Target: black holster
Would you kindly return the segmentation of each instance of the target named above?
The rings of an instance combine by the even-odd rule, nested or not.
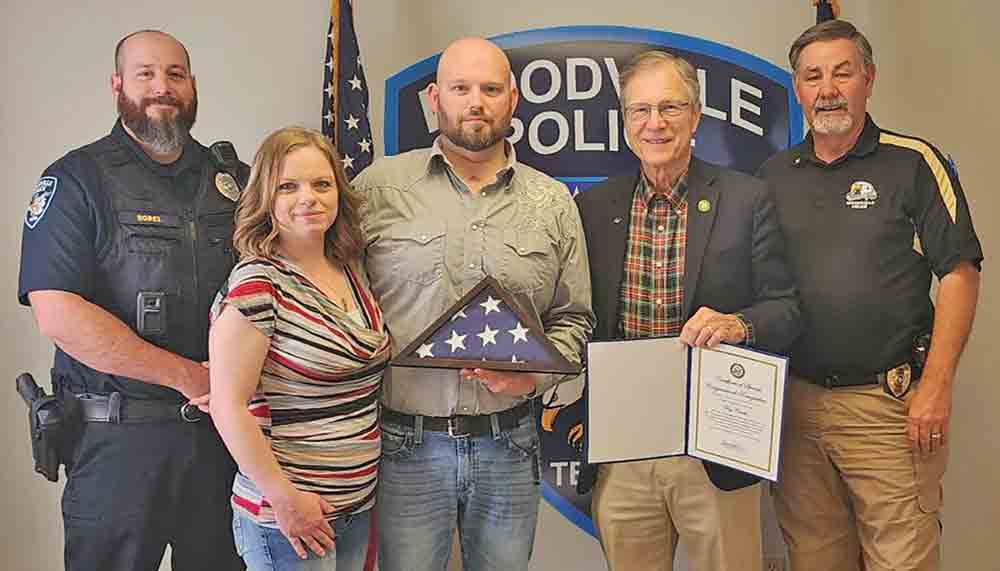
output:
[[[36,384],[31,374],[23,373],[16,378],[17,391],[25,401],[29,408],[29,425],[32,453],[36,471],[50,481],[57,482],[59,477],[59,466],[66,463],[64,457],[72,427],[67,426],[70,416],[65,411],[61,400],[55,395],[46,395],[44,390]]]

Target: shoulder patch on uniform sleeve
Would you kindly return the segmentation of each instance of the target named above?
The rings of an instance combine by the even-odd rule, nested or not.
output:
[[[40,178],[37,184],[25,216],[25,224],[29,229],[33,229],[46,213],[54,198],[58,183],[58,179],[51,176],[45,176]]]

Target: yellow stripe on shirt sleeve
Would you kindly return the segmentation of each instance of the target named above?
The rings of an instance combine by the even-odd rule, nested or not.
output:
[[[955,191],[944,165],[929,145],[920,140],[898,136],[882,132],[880,136],[880,143],[893,145],[908,148],[921,154],[936,180],[940,195],[953,223],[957,222],[957,199]]]

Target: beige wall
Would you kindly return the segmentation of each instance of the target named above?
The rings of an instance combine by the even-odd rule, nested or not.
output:
[[[1000,325],[1000,287],[995,272],[1000,245],[1000,199],[993,176],[988,174],[1000,128],[996,95],[1000,90],[1000,42],[994,26],[1000,15],[998,3],[973,0],[935,1],[925,0],[914,2],[878,2],[872,12],[872,23],[885,34],[884,46],[875,45],[880,57],[873,112],[885,128],[907,131],[930,140],[955,159],[986,256],[976,324],[959,370],[952,423],[953,445],[945,485],[946,499],[944,557],[947,569],[964,570],[996,568],[995,544],[1000,520],[1000,462],[990,434],[995,434],[1000,402],[997,349],[992,334]]]
[[[151,1],[66,3],[5,1],[7,46],[0,116],[3,144],[0,155],[7,191],[0,196],[0,237],[10,253],[0,261],[0,315],[5,341],[0,347],[0,378],[10,383],[17,372],[28,369],[43,378],[52,354],[48,343],[37,334],[28,312],[15,302],[21,219],[39,172],[66,151],[105,134],[115,117],[107,82],[115,40],[139,27],[161,28],[176,34],[191,49],[202,107],[195,133],[205,143],[227,137],[247,160],[258,142],[270,130],[290,123],[319,126],[321,66],[328,1],[265,2],[176,0],[168,5]],[[1000,132],[1000,117],[993,102],[1000,87],[1000,42],[991,28],[999,15],[995,3],[975,0],[886,0],[871,2],[844,0],[845,14],[866,31],[875,46],[879,70],[872,112],[883,126],[928,138],[956,159],[987,256],[1000,250],[1000,233],[994,220],[1000,198],[991,191],[987,177],[990,145]],[[452,38],[468,34],[490,35],[556,25],[608,24],[664,29],[717,41],[753,53],[784,67],[787,45],[814,17],[807,0],[767,0],[631,1],[515,0],[490,4],[460,0],[355,0],[363,56],[373,95],[372,106],[377,133],[381,133],[382,83],[386,76],[443,48]],[[1000,406],[1000,386],[993,382],[997,361],[986,333],[1000,327],[1000,288],[988,273],[992,259],[988,259],[976,328],[962,365],[956,393],[953,452],[947,479],[945,559],[947,569],[990,569],[988,545],[1000,520],[1000,493],[996,492],[1000,460],[986,440]],[[0,393],[1,441],[9,461],[0,478],[0,560],[6,570],[47,570],[61,569],[60,488],[32,475],[24,423],[25,410],[9,384]],[[549,509],[540,521],[548,545],[536,545],[535,569],[573,568],[577,562],[599,568],[595,553],[560,553],[557,547],[574,533]]]

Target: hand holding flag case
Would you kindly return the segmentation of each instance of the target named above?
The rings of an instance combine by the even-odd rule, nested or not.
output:
[[[432,323],[395,357],[391,363],[396,366],[452,369],[471,368],[542,373],[578,374],[582,368],[567,360],[546,336],[540,324],[531,319],[494,278],[487,276]]]

